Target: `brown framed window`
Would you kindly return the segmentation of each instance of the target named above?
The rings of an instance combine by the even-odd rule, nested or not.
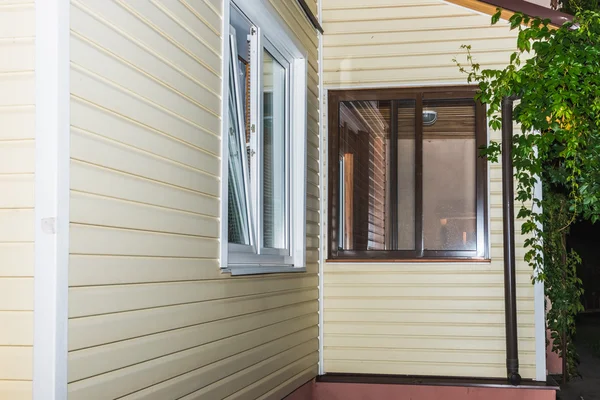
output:
[[[446,87],[438,88],[383,89],[342,91],[330,91],[328,101],[329,121],[329,259],[378,260],[409,260],[488,259],[487,184],[487,161],[478,156],[479,148],[487,143],[485,106],[474,100],[475,87]]]

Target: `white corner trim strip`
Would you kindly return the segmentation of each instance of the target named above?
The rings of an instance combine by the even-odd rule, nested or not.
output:
[[[70,98],[69,63],[69,0],[42,0],[35,3],[36,34],[35,55],[35,68],[36,106],[35,119],[36,132],[35,149],[35,253],[34,284],[34,346],[33,369],[33,400],[62,400],[67,398],[67,356],[69,221],[69,126],[70,122],[69,105]]]

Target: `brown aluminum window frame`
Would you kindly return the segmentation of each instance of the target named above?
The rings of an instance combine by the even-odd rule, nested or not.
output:
[[[450,86],[446,87],[425,87],[381,89],[333,90],[328,91],[328,171],[329,175],[328,182],[328,248],[327,261],[363,262],[382,261],[396,262],[419,261],[423,262],[458,261],[484,261],[489,259],[488,183],[487,160],[478,156],[476,162],[476,193],[477,247],[475,251],[455,250],[423,250],[423,184],[422,180],[423,162],[423,132],[422,109],[423,100],[474,99],[478,87],[470,86]],[[339,199],[339,106],[341,102],[362,101],[391,101],[390,113],[392,126],[398,124],[394,117],[397,111],[396,101],[415,101],[415,250],[338,250]],[[487,144],[487,125],[486,106],[475,101],[476,149]],[[397,164],[390,172],[391,177],[397,176]],[[392,196],[397,204],[397,196]],[[392,214],[395,207],[391,206]],[[392,127],[390,134],[394,135]]]

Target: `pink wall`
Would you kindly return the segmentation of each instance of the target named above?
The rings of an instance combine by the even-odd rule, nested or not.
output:
[[[367,384],[339,383],[326,383],[322,382],[316,383],[312,379],[285,398],[285,400],[437,400],[441,399],[448,400],[556,400],[555,391],[546,389],[487,388],[444,386]]]
[[[441,399],[450,400],[556,400],[555,391],[546,389],[537,390],[532,389],[454,387],[449,386],[399,385],[367,384],[333,383],[324,383],[320,382],[315,385],[314,400],[437,400]]]
[[[552,351],[552,345],[553,341],[551,338],[551,334],[550,330],[546,330],[547,338],[548,343],[546,351],[546,368],[548,374],[562,374],[562,358],[557,354]],[[550,300],[546,297],[546,310],[551,310],[551,304]]]
[[[547,348],[546,357],[547,368],[548,374],[555,374],[559,375],[562,374],[562,358],[556,353],[552,352],[552,345],[553,341],[550,336],[550,332],[548,329],[547,334],[548,344]]]

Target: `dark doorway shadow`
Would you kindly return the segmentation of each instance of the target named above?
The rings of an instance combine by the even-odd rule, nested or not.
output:
[[[577,319],[577,333],[575,339],[575,344],[580,357],[579,372],[581,376],[573,378],[570,382],[562,386],[557,398],[563,400],[600,400],[600,223],[593,224],[583,221],[573,225],[568,241],[568,246],[578,252],[582,259],[582,263],[577,272],[583,283],[584,293],[581,300],[585,310]]]

